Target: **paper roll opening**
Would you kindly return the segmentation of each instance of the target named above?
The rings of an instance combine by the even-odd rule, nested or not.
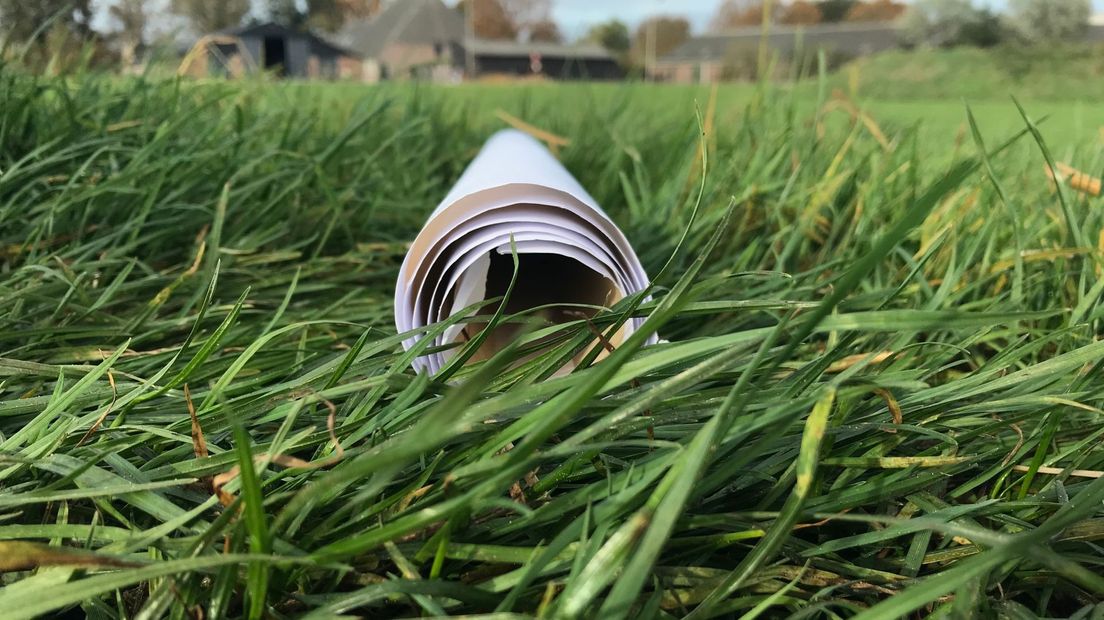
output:
[[[459,345],[472,340],[485,330],[487,317],[498,309],[496,298],[504,295],[513,274],[512,248],[516,249],[521,270],[504,313],[528,318],[502,325],[482,343],[470,361],[485,360],[504,348],[535,320],[547,327],[580,320],[648,288],[648,276],[627,239],[594,199],[548,150],[532,137],[511,128],[494,134],[433,212],[410,247],[400,269],[395,292],[395,324],[407,351],[429,336],[431,351],[410,360],[416,371],[436,373],[457,356]],[[557,375],[578,365],[581,357],[598,349],[598,359],[619,346],[644,323],[638,316],[624,322],[614,335],[592,334],[588,345],[574,338],[576,359],[557,371]],[[425,331],[451,317],[460,322]],[[528,340],[525,355],[542,347]],[[550,335],[548,347],[563,342],[557,335]],[[655,342],[655,334],[649,334],[646,341]]]
[[[529,311],[527,317],[555,325],[580,320],[579,313],[592,317],[598,310],[586,306],[610,307],[624,296],[614,282],[572,258],[556,254],[540,253],[518,254],[518,274],[514,289],[506,303],[505,314],[512,315]],[[487,256],[484,299],[502,298],[508,290],[514,271],[512,255],[493,251]],[[471,361],[486,360],[514,339],[522,326],[517,323],[505,323],[493,330]],[[464,342],[476,336],[486,325],[482,323],[470,323],[455,336],[455,342]],[[498,301],[488,304],[479,314],[492,314],[497,308]]]

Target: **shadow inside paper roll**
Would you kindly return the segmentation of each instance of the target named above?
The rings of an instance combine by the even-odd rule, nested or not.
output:
[[[395,295],[395,322],[407,350],[431,334],[432,342],[422,342],[428,352],[411,360],[416,369],[436,373],[452,360],[460,349],[486,327],[486,319],[497,311],[514,274],[513,251],[517,253],[518,269],[516,283],[503,308],[504,316],[522,314],[551,326],[584,319],[648,287],[648,277],[624,234],[561,164],[533,138],[512,129],[494,134],[436,209],[410,247],[399,273]],[[516,339],[523,326],[515,321],[498,322],[467,362],[485,360]],[[627,321],[605,343],[597,334],[591,344],[577,352],[569,371],[593,345],[616,348],[643,322],[639,317]],[[442,330],[431,327],[463,314],[469,314]],[[541,340],[530,350],[527,345],[527,355],[540,348]]]
[[[487,257],[489,263],[485,278],[486,285],[484,299],[492,300],[480,309],[478,315],[485,316],[493,314],[502,303],[505,316],[523,314],[546,325],[557,325],[593,317],[599,309],[613,306],[624,296],[612,280],[569,257],[547,253],[519,254],[514,290],[505,298],[514,277],[514,264],[512,255],[493,251]],[[486,360],[516,339],[524,326],[517,322],[502,322],[491,331],[469,361],[474,362]],[[487,327],[486,323],[473,322],[458,326],[457,333],[450,340],[454,343],[468,342]],[[619,332],[610,338],[610,345],[617,346],[622,336]]]

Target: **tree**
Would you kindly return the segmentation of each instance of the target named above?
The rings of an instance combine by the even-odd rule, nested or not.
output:
[[[714,32],[722,32],[736,28],[758,25],[762,23],[765,8],[763,0],[724,0],[718,7],[709,24],[709,31]]]
[[[832,23],[844,21],[851,10],[858,2],[855,0],[823,0],[817,4],[821,12],[823,22]]]
[[[962,25],[959,32],[957,44],[986,48],[996,46],[1005,38],[1006,32],[1004,21],[998,14],[987,8],[982,8],[976,12],[974,19]]]
[[[199,34],[207,34],[239,25],[250,8],[249,0],[172,0],[171,6],[172,12],[187,19],[194,31]]]
[[[612,19],[609,21],[594,25],[586,32],[585,40],[596,43],[612,53],[617,54],[626,54],[629,50],[632,43],[628,27],[625,23],[617,19]]]
[[[901,17],[907,10],[907,5],[893,0],[874,0],[867,2],[859,2],[853,5],[846,15],[846,21],[853,22],[870,22],[893,21]]]
[[[821,10],[818,6],[807,0],[796,0],[790,4],[781,7],[781,14],[779,18],[780,23],[790,25],[810,25],[820,23],[822,20]]]
[[[1000,41],[1002,32],[999,18],[992,11],[976,9],[970,0],[917,0],[904,15],[904,28],[906,39],[911,43],[917,45],[929,45],[946,47],[963,44],[983,47],[993,45]]]
[[[723,0],[710,22],[709,30],[713,32],[722,32],[733,29],[761,25],[767,12],[767,0]],[[822,22],[821,5],[810,0],[794,0],[790,2],[779,2],[775,0],[769,14],[770,20],[789,25],[807,25]]]
[[[518,29],[531,29],[536,25],[552,21],[551,10],[551,0],[498,0],[500,5]]]
[[[87,38],[91,33],[90,24],[92,13],[91,0],[0,0],[0,27],[13,41],[27,42],[37,33],[56,28],[61,28],[81,38]]]
[[[109,14],[118,25],[119,36],[137,45],[142,42],[147,21],[143,0],[118,0],[116,4],[110,5]]]
[[[267,5],[269,17],[273,22],[291,28],[296,29],[305,28],[311,8],[308,4],[302,10],[296,0],[267,0]]]
[[[532,24],[528,26],[529,40],[534,42],[557,43],[561,43],[563,39],[562,35],[555,21],[547,19]]]
[[[381,10],[381,0],[267,0],[269,14],[272,21],[295,29],[314,28],[330,32],[337,32],[349,19],[369,18]]]
[[[119,0],[116,4],[110,6],[109,13],[119,27],[118,34],[118,39],[121,44],[121,53],[123,64],[132,64],[137,48],[143,43],[147,19],[146,13],[143,5],[143,0]]]
[[[373,17],[382,10],[382,0],[328,0],[334,8],[335,19],[327,21],[332,16],[325,14],[314,18],[318,26],[329,31],[337,31],[347,21],[355,19],[365,19]]]
[[[562,41],[562,36],[557,25],[552,16],[551,7],[551,0],[497,0],[503,10],[508,16],[518,33],[527,33],[527,38],[532,41],[557,42]]]
[[[690,25],[688,20],[682,17],[659,16],[651,18],[640,24],[635,33],[630,51],[631,59],[640,64],[645,64],[650,53],[658,58],[672,51],[683,43],[689,38],[690,30]]]
[[[1013,23],[1017,32],[1032,42],[1048,42],[1074,39],[1085,33],[1092,10],[1090,0],[1013,0],[1011,4],[1013,15]]]
[[[518,27],[511,16],[498,0],[462,0],[455,6],[459,11],[472,20],[472,26],[476,38],[496,40],[502,39],[513,40],[517,38]],[[473,14],[468,16],[469,7]]]

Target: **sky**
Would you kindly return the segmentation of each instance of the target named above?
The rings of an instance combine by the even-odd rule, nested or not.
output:
[[[648,16],[659,14],[676,14],[685,16],[689,19],[695,32],[703,32],[721,0],[552,0],[554,17],[565,35],[570,39],[577,38],[586,32],[590,25],[614,18],[620,19],[633,27]],[[167,0],[147,0],[151,13],[164,18],[161,22],[162,27],[180,23],[167,16]],[[99,8],[94,26],[109,31],[112,27],[105,8],[112,0],[99,0],[93,3]],[[979,0],[979,4],[986,4],[997,10],[1006,8],[1008,0]],[[1099,13],[1104,13],[1104,0],[1093,0],[1094,10]],[[261,4],[261,0],[253,0],[255,4]],[[445,0],[451,4],[455,0]]]

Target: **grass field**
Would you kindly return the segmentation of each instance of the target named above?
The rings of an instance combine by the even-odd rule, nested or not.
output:
[[[525,616],[667,618],[1095,617],[1104,594],[1104,344],[1099,338],[1104,317],[1104,213],[1098,200],[1046,179],[1047,155],[1093,174],[1103,169],[1100,109],[1070,101],[1024,102],[1027,119],[1051,115],[1037,134],[1003,96],[976,104],[977,135],[959,101],[858,100],[862,115],[831,99],[832,84],[724,87],[712,105],[709,90],[642,85],[437,88],[185,83],[101,78],[34,78],[6,67],[0,70],[0,588],[5,619],[64,612],[98,618]],[[596,345],[587,325],[564,325],[553,348],[520,365],[527,343],[484,363],[425,377],[413,374],[393,327],[391,298],[404,247],[493,128],[499,108],[571,140],[561,159],[624,229],[656,283],[653,302],[628,301],[595,319],[604,329],[638,313],[669,342],[648,348],[631,339],[606,360],[565,377],[549,378],[562,358]]]

